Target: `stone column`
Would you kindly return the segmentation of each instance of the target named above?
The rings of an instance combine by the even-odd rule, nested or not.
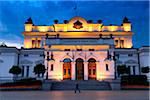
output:
[[[88,80],[88,62],[86,60],[84,63],[84,80]]]
[[[96,80],[100,80],[100,76],[101,77],[100,75],[100,71],[103,69],[100,69],[100,62],[98,60],[96,63]]]
[[[71,62],[71,80],[75,80],[76,73],[75,68],[75,62]]]
[[[133,75],[133,68],[134,67],[130,66],[130,74]]]
[[[63,80],[63,63],[65,62],[60,62],[59,67],[60,65],[60,72],[58,76],[60,80]]]

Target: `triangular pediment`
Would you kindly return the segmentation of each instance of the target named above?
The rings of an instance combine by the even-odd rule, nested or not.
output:
[[[123,62],[119,60],[117,60],[116,63],[118,64],[122,64]]]
[[[32,64],[33,62],[26,59],[22,60],[21,59],[20,64]]]
[[[124,63],[133,64],[137,64],[137,61],[133,60],[129,60]]]
[[[44,61],[42,60],[39,60],[35,61],[36,66],[38,64],[44,64]]]

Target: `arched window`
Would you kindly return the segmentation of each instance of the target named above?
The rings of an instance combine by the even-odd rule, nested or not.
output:
[[[65,62],[71,62],[71,59],[67,58],[66,58],[62,61]]]

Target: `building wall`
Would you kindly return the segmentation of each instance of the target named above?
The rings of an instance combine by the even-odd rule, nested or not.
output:
[[[150,69],[150,47],[143,47],[139,49],[139,53],[140,63],[141,69],[143,67],[147,67],[147,65]],[[143,73],[141,72],[142,75],[147,75],[147,77],[149,80],[150,82],[150,72],[148,73]]]
[[[9,72],[10,68],[14,65],[17,65],[18,61],[18,50],[15,48],[0,47],[0,79],[7,79],[5,80],[9,79],[7,80],[12,79],[13,75],[10,73]]]
[[[107,57],[107,51],[103,50],[105,51],[91,51],[93,52],[87,51],[72,51],[74,52],[70,51],[52,51],[54,58],[55,61],[54,62],[50,62],[49,60],[49,71],[48,69],[49,73],[49,78],[56,79],[63,79],[63,60],[66,58],[70,58],[72,61],[72,71],[73,77],[72,75],[72,80],[75,80],[75,63],[77,62],[75,62],[77,58],[82,58],[84,61],[84,79],[87,80],[88,68],[87,66],[88,62],[87,62],[90,58],[94,58],[97,62],[96,63],[96,69],[97,67],[96,72],[97,70],[96,75],[98,80],[105,79],[114,78],[114,62],[112,61],[108,61],[110,60],[105,61],[105,60]],[[54,69],[52,72],[50,69],[52,63],[54,65]],[[109,67],[109,71],[106,71],[106,67],[105,66],[107,63]],[[47,61],[45,59],[45,65],[47,65]],[[45,51],[45,55],[47,54]],[[48,53],[51,54],[51,53],[52,52]]]
[[[27,74],[26,76],[27,72],[27,66],[29,66],[29,76],[28,77],[36,77],[36,76],[33,71],[35,66],[38,64],[44,64],[44,50],[42,49],[21,49],[20,52],[19,66],[22,68],[24,65],[24,76],[22,77],[27,77]]]
[[[30,19],[30,22],[26,22],[25,25],[25,30],[23,33],[24,37],[24,47],[27,48],[34,48],[33,44],[32,43],[33,38],[36,38],[41,41],[43,36],[44,38],[47,34],[47,37],[54,38],[80,38],[78,39],[85,38],[106,38],[110,37],[115,39],[119,37],[119,39],[124,40],[124,46],[122,47],[121,48],[131,48],[132,46],[132,37],[133,33],[131,30],[131,24],[128,20],[128,22],[123,22],[121,26],[112,25],[106,26],[102,24],[104,23],[90,23],[83,18],[79,17],[73,17],[72,19],[67,22],[69,23],[62,24],[56,23],[51,26],[45,26],[33,25],[32,19]],[[75,23],[78,21],[82,24],[76,26],[81,26],[81,28],[76,28],[75,25],[76,27]],[[116,46],[116,48],[120,48],[120,47],[121,46]],[[42,45],[42,40],[41,42]],[[38,47],[39,48],[42,46]]]
[[[140,73],[139,66],[140,68],[139,64],[138,55],[138,50],[136,49],[115,49],[116,59],[117,59],[116,64],[116,66],[121,65],[126,65],[126,67],[130,67],[130,74],[133,75],[134,75],[134,68],[133,68],[135,65],[135,75],[139,75]]]
[[[139,49],[136,49],[109,49],[109,53],[111,56],[111,58],[112,58],[114,51],[115,50],[116,59],[118,54],[120,55],[115,63],[112,59],[108,59],[108,50],[104,50],[88,51],[89,50],[81,51],[76,51],[52,50],[48,50],[49,51],[49,55],[51,58],[51,52],[53,55],[54,61],[49,61],[48,66],[48,75],[49,79],[63,79],[63,60],[66,58],[70,58],[72,62],[71,61],[72,73],[71,79],[74,80],[76,79],[75,74],[75,62],[77,58],[82,58],[84,61],[84,80],[88,80],[88,61],[90,58],[94,58],[96,61],[96,79],[99,80],[110,79],[114,79],[114,72],[115,66],[124,64],[127,66],[135,66],[135,75],[139,75],[140,73],[140,69],[143,67],[150,66],[149,59],[149,52],[150,48],[148,47],[143,47]],[[9,69],[14,65],[18,65],[18,54],[20,54],[19,57],[19,65],[22,69],[22,66],[26,66],[25,67],[29,66],[29,76],[27,77],[36,77],[36,76],[33,72],[34,66],[41,63],[45,64],[46,69],[47,67],[47,62],[46,58],[47,54],[47,50],[42,49],[23,49],[23,48],[19,50],[15,48],[4,47],[0,47],[0,68],[1,66],[0,75],[1,79],[12,79],[13,75],[9,73]],[[106,71],[106,65],[107,63],[109,67],[109,71]],[[26,77],[26,68],[24,71],[24,76],[22,77]],[[53,64],[53,71],[49,70],[51,69],[51,64]],[[131,75],[133,75],[133,68],[131,68]],[[146,74],[149,79],[149,74],[150,73]],[[139,54],[139,61],[138,58],[138,52]],[[144,74],[145,76],[144,72],[140,74]],[[44,60],[44,56],[45,54],[45,58]],[[46,74],[45,72],[45,76],[46,78]],[[140,65],[139,63],[140,60]],[[138,67],[140,66],[141,68]],[[129,55],[130,53],[130,57]],[[132,53],[132,57],[131,55]]]

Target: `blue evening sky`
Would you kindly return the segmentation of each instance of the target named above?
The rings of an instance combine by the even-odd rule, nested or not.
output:
[[[53,20],[58,19],[61,24],[64,20],[69,20],[73,17],[76,16],[76,11],[75,13],[74,9],[77,4],[77,15],[82,17],[86,19],[87,20],[92,20],[96,23],[97,20],[99,19],[103,20],[103,24],[106,25],[113,24],[117,25],[121,25],[122,21],[125,16],[132,22],[132,30],[134,33],[133,39],[134,47],[148,46],[149,44],[149,1],[99,1],[101,0],[94,1],[90,0],[86,1],[87,0],[82,1],[78,0],[62,1],[55,0],[49,1],[21,0],[19,1],[10,0],[6,1],[0,1],[0,43],[4,42],[8,45],[12,45],[20,47],[23,43],[23,37],[22,33],[24,30],[24,23],[27,19],[27,18],[31,17],[35,25],[51,25],[53,24]]]

